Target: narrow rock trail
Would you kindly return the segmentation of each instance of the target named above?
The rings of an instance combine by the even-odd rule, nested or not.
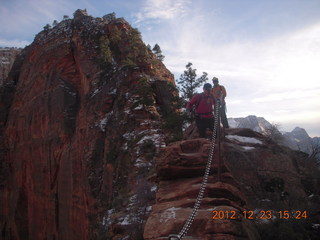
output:
[[[178,234],[191,213],[199,191],[207,160],[210,148],[210,140],[197,138],[195,139],[177,142],[167,147],[157,159],[157,172],[159,180],[158,189],[156,196],[156,203],[146,224],[144,234],[144,238],[150,240],[163,239],[171,234]],[[218,181],[217,173],[218,169],[218,156],[217,151],[215,151],[213,163],[211,167],[210,174],[202,202],[196,217],[185,239],[260,239],[256,231],[251,222],[243,218],[242,213],[245,209],[246,200],[244,194],[240,191],[237,183],[224,163],[223,144],[221,146],[221,181]]]

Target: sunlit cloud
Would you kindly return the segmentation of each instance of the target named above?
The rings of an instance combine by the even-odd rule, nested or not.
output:
[[[263,39],[259,41],[240,34],[233,41],[219,42],[208,34],[213,27],[216,33],[221,35],[227,34],[214,23],[204,25],[201,18],[197,18],[194,14],[186,16],[190,21],[183,23],[176,21],[166,28],[167,32],[166,36],[174,36],[173,40],[157,38],[164,52],[166,66],[175,73],[177,80],[188,62],[192,62],[194,67],[198,69],[197,73],[200,74],[204,71],[208,73],[210,78],[217,76],[228,91],[228,116],[233,117],[243,117],[249,115],[263,116],[269,121],[289,123],[299,121],[302,125],[316,119],[320,123],[320,114],[318,110],[320,106],[320,53],[320,23],[313,24],[308,27]],[[200,39],[205,35],[207,39]]]
[[[176,18],[186,13],[188,8],[187,7],[190,2],[190,0],[147,0],[141,11],[135,14],[135,23],[141,23],[142,21],[155,20],[166,20]]]

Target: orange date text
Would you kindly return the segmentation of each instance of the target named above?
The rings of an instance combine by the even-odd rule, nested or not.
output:
[[[239,219],[243,218],[252,220],[273,219],[277,218],[280,219],[296,219],[298,220],[303,219],[307,219],[307,211],[297,210],[290,210],[292,211],[286,210],[281,211],[271,210],[265,210],[253,211],[249,210],[240,212],[232,210],[231,211],[215,210],[211,212],[213,213],[212,218],[213,220],[222,219]]]

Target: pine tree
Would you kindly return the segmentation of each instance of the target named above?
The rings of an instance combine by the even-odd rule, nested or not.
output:
[[[51,25],[49,24],[48,24],[43,27],[45,31],[47,31],[51,29]]]
[[[186,102],[190,101],[196,92],[197,88],[198,88],[204,83],[208,80],[207,73],[203,72],[202,76],[199,78],[197,78],[196,69],[192,69],[192,63],[189,62],[186,66],[186,69],[182,75],[181,73],[180,79],[176,82],[179,84],[178,88],[181,94],[182,99]]]
[[[157,44],[156,43],[152,50],[153,52],[157,57],[160,61],[164,61],[162,60],[166,57],[163,55],[162,56],[162,52],[160,46]]]
[[[54,20],[52,24],[53,28],[54,27],[58,25],[58,21],[56,20]]]

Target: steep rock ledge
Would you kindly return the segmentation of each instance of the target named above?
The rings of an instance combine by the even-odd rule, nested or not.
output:
[[[203,139],[195,139],[175,143],[165,149],[157,160],[157,172],[159,181],[156,199],[156,203],[153,207],[152,212],[146,224],[144,235],[145,239],[159,239],[167,237],[171,234],[178,234],[191,213],[200,188],[201,183],[209,153],[210,145],[210,141]],[[221,169],[221,181],[218,181],[217,174],[218,162],[217,164],[218,155],[216,150],[214,156],[214,161],[211,167],[211,172],[200,209],[188,234],[193,239],[236,239],[241,236],[241,239],[260,239],[258,233],[249,221],[241,216],[241,212],[244,211],[246,200],[237,183],[222,160]],[[236,213],[236,219],[212,219],[215,215],[215,211],[227,211]]]
[[[276,144],[269,139],[258,133],[248,129],[226,129],[226,137],[222,136],[221,151],[221,182],[217,178],[217,166],[218,152],[215,153],[210,175],[204,197],[198,213],[187,235],[190,239],[219,239],[223,240],[242,239],[283,239],[283,237],[290,239],[304,238],[317,239],[319,233],[320,185],[318,169],[308,165],[305,155]],[[156,195],[156,200],[146,224],[144,231],[144,238],[149,240],[164,239],[171,234],[178,234],[191,213],[199,190],[208,157],[210,144],[208,140],[196,138],[175,143],[163,149],[157,160],[157,169],[158,189]],[[297,217],[300,212],[305,212],[307,217]],[[290,219],[283,218],[284,211],[290,215]],[[196,131],[189,131],[191,135],[197,135]],[[236,211],[235,220],[231,215]]]
[[[161,127],[163,123],[161,112],[170,108],[167,98],[173,95],[168,85],[174,84],[173,76],[143,43],[138,31],[134,29],[123,19],[94,18],[87,15],[85,11],[77,10],[73,19],[64,20],[55,27],[39,33],[32,44],[25,49],[13,67],[6,84],[2,86],[0,106],[1,118],[1,138],[0,199],[1,203],[0,216],[1,239],[93,239],[109,237],[139,235],[152,198],[152,183],[147,178],[153,167],[153,157],[164,142],[165,134]],[[131,203],[139,201],[143,193],[149,196],[139,208]]]

